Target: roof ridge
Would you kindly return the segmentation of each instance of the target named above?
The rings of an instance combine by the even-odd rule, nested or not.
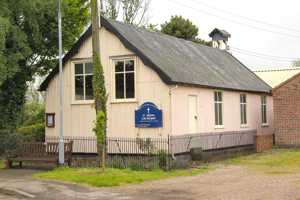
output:
[[[253,72],[267,72],[282,71],[287,71],[300,70],[300,67],[287,67],[285,68],[280,68],[274,69],[276,68],[272,69],[267,69],[253,70]]]
[[[193,42],[193,41],[182,38],[174,37],[176,36],[166,34],[160,31],[150,31],[144,27],[140,27],[132,24],[127,24],[123,22],[106,18],[107,17],[101,16],[104,17],[106,20],[118,23],[122,25],[129,26],[130,26],[135,29],[139,30],[140,29],[145,31],[151,34],[156,34],[163,37],[168,37],[177,40],[193,44],[193,45],[198,46],[198,45],[207,48],[214,49],[221,52],[225,51],[218,48],[213,48],[215,47],[205,45],[200,43]]]

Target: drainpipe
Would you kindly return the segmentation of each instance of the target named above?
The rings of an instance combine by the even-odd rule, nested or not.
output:
[[[172,91],[178,88],[178,85],[174,85],[176,86],[170,88],[169,90],[169,94],[170,104],[169,103],[170,107],[169,109],[170,117],[169,115],[170,121],[170,133],[169,138],[172,134],[173,132],[173,126],[172,121],[173,123],[172,118],[172,107],[173,109],[172,102]],[[172,150],[171,155],[174,160],[176,159],[174,155],[174,153]]]

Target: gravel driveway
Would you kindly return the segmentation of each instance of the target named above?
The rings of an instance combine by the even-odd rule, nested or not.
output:
[[[6,200],[23,199],[58,200],[138,200],[202,200],[200,199],[209,200],[261,200],[300,200],[300,174],[295,174],[276,176],[269,176],[249,170],[240,166],[222,166],[214,170],[207,173],[191,177],[180,177],[157,181],[146,182],[138,185],[132,185],[110,188],[96,188],[56,182],[35,180],[31,178],[31,174],[36,171],[24,170],[4,170],[0,171],[0,199]],[[3,190],[15,191],[17,195],[3,193]]]

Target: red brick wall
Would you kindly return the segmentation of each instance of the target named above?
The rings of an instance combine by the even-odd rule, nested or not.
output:
[[[288,82],[282,86],[278,88],[273,91],[274,113],[275,142],[278,146],[300,146],[300,75]]]
[[[274,135],[272,134],[268,134],[270,135],[257,135],[255,136],[256,152],[261,152],[267,150],[272,149],[273,145],[273,139]]]

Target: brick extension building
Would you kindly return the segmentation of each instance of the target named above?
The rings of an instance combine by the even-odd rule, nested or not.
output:
[[[275,141],[277,145],[282,146],[300,146],[300,72],[280,84],[273,89],[274,113]]]

